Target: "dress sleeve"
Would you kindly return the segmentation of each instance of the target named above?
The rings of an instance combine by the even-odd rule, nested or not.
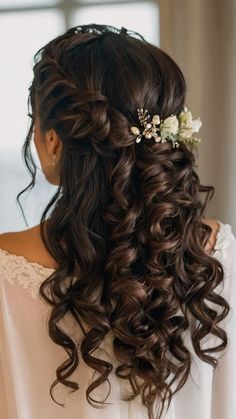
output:
[[[226,224],[224,229],[225,233],[221,240],[219,251],[219,258],[223,266],[225,273],[223,292],[221,294],[228,302],[230,306],[230,311],[228,315],[219,326],[226,331],[229,341],[226,349],[224,350],[223,355],[219,355],[219,363],[213,374],[212,395],[212,419],[231,419],[236,418],[236,396],[235,392],[236,386],[236,239],[233,233],[230,225]]]

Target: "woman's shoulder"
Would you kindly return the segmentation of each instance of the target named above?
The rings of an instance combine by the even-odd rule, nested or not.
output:
[[[12,232],[8,232],[0,234],[0,254],[1,259],[8,257],[16,257],[21,258],[21,261],[25,260],[27,262],[31,264],[40,265],[45,268],[52,269],[56,269],[57,267],[56,261],[55,261],[45,248],[40,235],[40,224],[33,227],[25,230]]]
[[[41,250],[37,244],[37,238],[35,234],[31,233],[27,230],[23,231],[11,232],[0,234],[0,272],[1,290],[10,284],[12,285],[17,284],[23,286],[23,288],[28,290],[29,294],[33,299],[37,299],[38,295],[38,289],[40,285],[44,280],[47,277],[53,273],[54,269],[50,267],[48,263],[43,256],[35,252]],[[7,292],[7,287],[3,292]]]
[[[211,227],[211,234],[206,245],[205,249],[207,253],[211,253],[211,252],[214,248],[216,243],[218,234],[220,233],[220,229],[222,228],[221,224],[222,224],[221,222],[215,219],[210,219],[202,218],[201,220],[203,224],[206,224]]]
[[[30,264],[35,263],[50,269],[56,269],[58,266],[56,262],[45,248],[40,235],[40,224],[25,230],[12,232],[8,232],[0,234],[0,253],[5,256],[10,255],[24,257]],[[212,219],[202,218],[202,222],[210,226],[212,231],[209,239],[206,245],[206,251],[210,253],[213,249],[215,254],[218,254],[227,258],[232,252],[236,260],[236,240],[231,225],[216,219]]]
[[[209,225],[212,229],[210,237],[208,241],[205,249],[208,254],[218,252],[225,256],[226,252],[230,254],[236,241],[236,238],[233,231],[231,224],[225,223],[223,221],[216,219],[202,219],[202,223]]]
[[[206,219],[202,219],[203,223],[209,225],[212,229],[211,235],[208,242],[206,246],[206,250],[208,254],[220,260],[225,267],[225,269],[230,271],[235,270],[234,265],[236,268],[236,238],[231,224],[218,220]]]

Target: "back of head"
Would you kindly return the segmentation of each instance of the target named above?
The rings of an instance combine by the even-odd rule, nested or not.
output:
[[[60,266],[41,286],[40,293],[53,308],[49,324],[50,336],[58,344],[65,348],[72,362],[57,371],[59,381],[76,390],[77,384],[67,380],[78,364],[79,355],[73,340],[58,328],[58,322],[70,311],[80,327],[87,326],[81,345],[81,354],[87,364],[98,371],[99,377],[95,382],[95,387],[106,381],[113,365],[96,361],[90,353],[100,345],[109,330],[114,334],[113,348],[120,365],[116,371],[117,376],[125,376],[131,385],[130,399],[140,394],[151,419],[155,400],[164,405],[165,399],[172,399],[172,383],[178,383],[176,391],[183,386],[189,374],[191,356],[182,339],[182,334],[189,326],[187,311],[199,320],[201,327],[191,331],[195,351],[200,358],[214,366],[217,360],[200,347],[200,342],[220,315],[215,309],[211,315],[202,301],[209,296],[214,301],[214,288],[223,278],[222,268],[219,262],[204,252],[204,246],[210,234],[210,228],[201,222],[209,195],[215,188],[201,185],[194,167],[194,153],[183,144],[173,149],[171,142],[158,143],[149,138],[137,144],[130,127],[138,124],[137,108],[148,109],[151,115],[159,114],[162,119],[179,113],[185,105],[186,86],[181,70],[171,57],[159,48],[147,42],[138,34],[101,25],[87,25],[73,28],[51,41],[35,55],[34,77],[30,91],[30,103],[34,114],[38,113],[42,133],[53,127],[64,145],[59,165],[60,183],[57,193],[48,205],[41,219],[41,233],[46,247]],[[34,120],[24,145],[25,157],[34,177],[33,164],[29,149]],[[90,394],[94,384],[87,389],[87,400],[93,404]],[[226,343],[225,332],[218,329],[219,337]],[[207,193],[204,202],[200,198],[200,192]]]

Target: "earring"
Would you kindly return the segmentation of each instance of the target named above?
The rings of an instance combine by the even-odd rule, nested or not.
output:
[[[53,155],[52,165],[55,166],[56,162],[56,154]]]

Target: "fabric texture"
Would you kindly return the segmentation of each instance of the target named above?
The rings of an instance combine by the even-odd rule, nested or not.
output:
[[[93,377],[93,370],[87,367],[80,355],[79,367],[69,379],[77,381],[80,387],[78,391],[70,393],[68,388],[58,384],[53,391],[54,398],[60,403],[64,403],[65,407],[60,406],[51,399],[49,389],[56,376],[55,370],[67,357],[64,349],[52,342],[47,332],[47,320],[50,308],[38,295],[38,287],[54,270],[29,261],[23,257],[12,254],[0,248],[0,419],[148,419],[146,408],[142,404],[140,398],[127,402],[121,400],[121,396],[127,394],[126,384],[115,376],[115,368],[118,364],[112,349],[112,333],[107,335],[100,349],[92,353],[113,363],[113,369],[109,376],[112,391],[105,402],[111,403],[102,408],[96,409],[89,405],[86,399],[85,391]],[[174,395],[168,412],[164,415],[162,419],[236,419],[236,398],[234,394],[236,385],[236,239],[229,224],[225,224],[219,221],[220,226],[212,255],[222,262],[225,271],[224,283],[219,285],[218,292],[230,303],[231,311],[227,318],[220,323],[229,336],[229,344],[224,352],[219,355],[219,363],[216,370],[199,359],[193,350],[188,330],[184,336],[186,345],[191,352],[193,359],[190,376],[182,389]],[[69,316],[60,324],[70,336],[79,337],[75,322]],[[108,393],[109,387],[106,382],[91,394],[96,399],[103,400]],[[217,338],[211,335],[204,343],[207,347]]]

